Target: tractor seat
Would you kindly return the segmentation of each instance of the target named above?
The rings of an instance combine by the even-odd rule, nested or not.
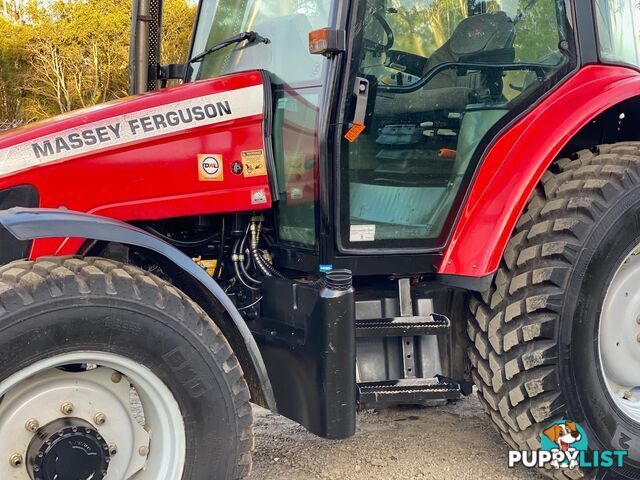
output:
[[[376,113],[381,116],[438,111],[451,111],[462,112],[469,103],[472,93],[484,87],[482,75],[470,72],[465,75],[458,75],[456,69],[447,69],[437,75],[420,90],[406,94],[386,95],[382,92],[377,98]],[[485,52],[511,48],[515,37],[515,27],[513,22],[504,11],[499,12],[476,15],[464,19],[457,27],[449,40],[430,57],[424,69],[423,76],[440,64],[454,62],[473,61],[473,56]]]

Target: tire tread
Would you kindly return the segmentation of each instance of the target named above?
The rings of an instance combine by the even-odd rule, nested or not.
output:
[[[201,307],[174,286],[152,274],[136,267],[100,257],[42,257],[34,261],[19,260],[0,267],[0,314],[13,313],[36,302],[46,302],[64,295],[85,298],[94,295],[117,296],[131,301],[140,302],[161,310],[196,334],[223,369],[225,382],[232,395],[239,437],[235,478],[242,479],[247,478],[251,472],[254,443],[252,407],[249,402],[250,394],[240,365],[230,345],[217,326]]]
[[[468,355],[481,402],[498,431],[512,448],[523,449],[539,448],[539,436],[544,425],[562,417],[566,409],[561,392],[557,369],[557,324],[571,270],[585,240],[595,227],[599,219],[625,192],[627,188],[640,183],[640,142],[626,142],[580,151],[571,157],[557,160],[545,174],[533,193],[508,243],[491,289],[483,295],[474,296],[470,303],[472,315],[467,330],[470,341]],[[582,478],[585,472],[545,470],[546,475],[559,480]]]

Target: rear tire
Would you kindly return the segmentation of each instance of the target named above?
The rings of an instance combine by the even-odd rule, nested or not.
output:
[[[467,324],[471,345],[468,353],[480,398],[489,416],[509,445],[518,450],[539,450],[542,430],[555,420],[565,419],[577,422],[586,430],[590,450],[630,450],[623,469],[601,470],[545,470],[547,475],[557,479],[598,478],[607,473],[607,478],[640,479],[640,425],[618,408],[608,392],[600,360],[599,331],[604,299],[619,267],[640,244],[640,143],[631,142],[604,146],[557,161],[536,189],[506,249],[491,289],[470,303],[473,317]],[[620,322],[637,322],[634,318],[621,318]]]
[[[233,480],[246,477],[250,474],[253,443],[252,420],[249,391],[240,366],[229,344],[218,328],[202,309],[170,284],[143,270],[102,258],[52,258],[14,262],[0,268],[0,386],[7,383],[31,366],[55,357],[79,352],[90,358],[91,352],[98,358],[122,358],[144,366],[177,403],[184,427],[184,468],[180,467],[182,480],[216,478]],[[81,415],[83,399],[68,398],[81,425],[97,424],[92,414],[85,418]],[[154,443],[152,431],[148,459],[161,442]],[[26,458],[26,445],[15,445],[16,452]],[[21,436],[25,433],[24,418],[15,425]],[[32,411],[31,416],[37,420],[43,413]],[[117,459],[129,453],[119,450]],[[3,407],[8,408],[6,403],[0,403],[0,419]],[[136,448],[132,455],[144,455]],[[176,480],[175,476],[156,480]]]

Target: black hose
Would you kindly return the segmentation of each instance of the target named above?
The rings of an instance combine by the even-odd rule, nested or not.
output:
[[[146,224],[143,228],[154,235],[159,237],[171,244],[175,246],[180,247],[187,248],[196,247],[209,242],[214,239],[217,234],[214,234],[204,238],[192,241],[178,240],[172,238],[160,232],[154,228]]]
[[[246,267],[243,262],[238,262],[241,271],[245,277],[246,280],[248,280],[256,285],[262,285],[261,281],[252,277],[249,273]]]
[[[248,305],[239,308],[236,310],[241,311],[246,310],[258,304],[263,298],[262,296],[260,297],[252,303]]]
[[[221,271],[223,260],[224,255],[225,233],[225,221],[224,216],[222,219],[220,244],[218,253],[216,266],[214,271],[213,278],[217,280],[220,278]]]
[[[250,249],[252,257],[258,268],[262,271],[264,275],[269,277],[273,277],[273,276],[285,279],[286,277],[279,272],[278,272],[276,268],[264,259],[258,249],[259,238],[260,232],[260,226],[256,227],[254,225],[254,229],[252,231],[252,239],[250,243]]]
[[[287,278],[282,274],[270,263],[263,258],[259,251],[258,254],[261,260],[269,271],[275,276],[283,279]]]
[[[232,254],[236,259],[232,261],[234,269],[236,276],[241,283],[247,288],[254,291],[259,291],[260,289],[256,287],[249,285],[242,276],[240,269],[241,260],[237,259],[239,255],[236,252],[240,241],[238,238],[234,244],[232,250]]]
[[[247,256],[247,260],[248,260],[246,265],[241,261],[239,261],[241,270],[245,276],[248,280],[257,285],[261,285],[262,282],[254,278],[249,274],[247,270],[251,260],[251,256]],[[248,229],[242,239],[238,251],[238,255],[245,255],[245,246]]]
[[[242,277],[241,273],[239,269],[238,262],[233,262],[236,275],[236,276],[241,283],[247,288],[254,291],[259,291],[260,289],[256,287],[254,287],[248,284]]]
[[[249,247],[252,259],[258,268],[265,276],[269,277],[274,276],[272,272],[267,268],[266,263],[259,254],[257,247],[258,247],[259,237],[258,238],[259,232],[258,228],[253,221],[250,225],[251,235],[251,240],[249,243]]]

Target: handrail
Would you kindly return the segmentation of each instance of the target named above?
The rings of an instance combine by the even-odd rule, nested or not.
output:
[[[460,75],[469,70],[490,70],[494,69],[507,71],[528,70],[534,71],[540,80],[546,79],[546,70],[556,68],[561,65],[553,65],[534,63],[512,63],[492,64],[469,62],[446,62],[436,66],[428,71],[419,81],[406,87],[379,85],[378,90],[382,92],[395,93],[410,93],[421,89],[436,76],[446,70],[453,69],[458,69]]]

